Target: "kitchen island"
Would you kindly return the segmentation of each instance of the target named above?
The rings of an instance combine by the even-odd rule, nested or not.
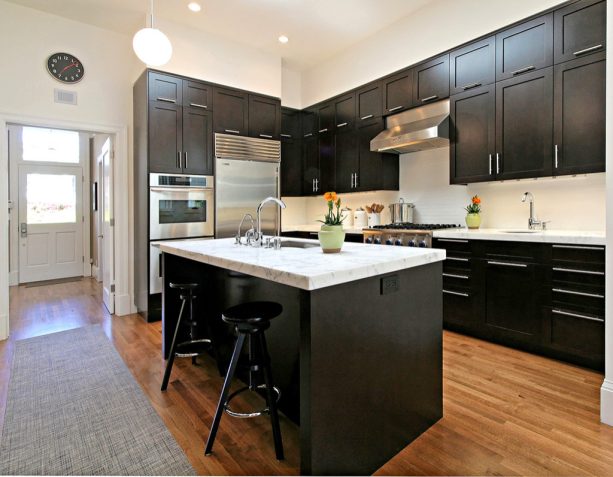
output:
[[[168,352],[180,305],[177,293],[168,286],[171,281],[193,281],[199,284],[194,308],[197,319],[210,320],[216,345],[215,356],[222,371],[227,365],[234,338],[231,329],[221,321],[221,312],[230,306],[253,300],[279,301],[284,312],[272,321],[267,336],[275,383],[283,391],[279,409],[300,426],[301,474],[371,474],[442,417],[442,262],[446,256],[443,250],[406,248],[345,243],[341,254],[323,254],[316,241],[291,239],[279,250],[236,245],[233,239],[162,243],[164,280],[163,297],[163,354]]]

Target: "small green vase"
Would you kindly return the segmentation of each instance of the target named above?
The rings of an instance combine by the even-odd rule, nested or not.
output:
[[[479,228],[481,223],[481,219],[480,214],[474,213],[468,213],[465,219],[466,223],[466,224],[469,229],[477,229]]]
[[[323,253],[340,253],[345,238],[345,234],[342,225],[322,225],[320,231],[318,232],[318,236]]]

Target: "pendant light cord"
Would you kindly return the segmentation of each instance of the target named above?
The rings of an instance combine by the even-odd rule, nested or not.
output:
[[[153,12],[154,8],[154,0],[151,0],[150,3],[150,26],[153,30],[154,26],[154,22],[153,18],[154,18]]]

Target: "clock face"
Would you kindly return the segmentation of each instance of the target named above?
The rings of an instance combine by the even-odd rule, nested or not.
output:
[[[66,53],[54,53],[47,59],[47,67],[48,71],[55,79],[64,83],[74,83],[78,82],[83,78],[84,72],[83,64],[73,55]]]

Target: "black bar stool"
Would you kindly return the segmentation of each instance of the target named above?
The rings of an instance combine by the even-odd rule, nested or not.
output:
[[[211,453],[223,411],[234,417],[254,417],[269,413],[271,421],[276,455],[277,460],[284,460],[284,455],[277,408],[277,402],[280,397],[280,390],[273,385],[270,357],[267,349],[264,331],[269,328],[271,319],[281,314],[283,308],[280,304],[272,302],[248,302],[227,309],[222,315],[222,320],[234,326],[237,334],[237,339],[225,379],[221,394],[205,450],[205,456]],[[239,413],[231,410],[229,406],[231,399],[243,392],[249,390],[253,391],[266,388],[266,407],[260,411],[249,413]],[[249,337],[249,385],[229,395],[230,387],[246,337]],[[265,384],[258,384],[257,375],[262,372]]]
[[[196,364],[196,356],[203,354],[211,343],[211,339],[195,339],[197,323],[194,318],[193,313],[193,300],[197,297],[192,292],[198,287],[198,283],[170,283],[169,288],[180,290],[180,298],[182,302],[170,350],[162,384],[161,390],[166,391],[175,357],[192,357],[192,364]],[[189,340],[177,344],[177,338],[182,322],[185,307],[187,302],[189,302],[189,321],[186,323],[190,325]],[[209,327],[209,336],[211,336],[210,331]]]

